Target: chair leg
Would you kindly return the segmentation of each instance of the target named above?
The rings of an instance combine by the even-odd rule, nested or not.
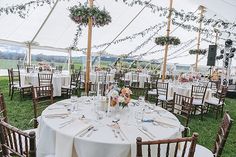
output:
[[[11,90],[11,101],[13,99],[14,89],[13,87]]]
[[[197,108],[198,107],[194,106],[194,115],[196,115],[196,112]]]
[[[218,117],[219,107],[217,107],[219,106],[215,107],[216,111],[216,119],[218,119]]]
[[[203,119],[203,105],[201,105],[200,109],[201,107],[201,122]]]
[[[223,104],[221,107],[221,116],[222,118],[224,113],[223,112]]]
[[[11,85],[9,85],[9,96],[11,96]]]

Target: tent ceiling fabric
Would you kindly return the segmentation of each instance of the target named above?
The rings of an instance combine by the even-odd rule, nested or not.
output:
[[[54,48],[65,49],[72,46],[76,31],[76,25],[69,17],[69,12],[68,8],[76,4],[86,2],[86,0],[72,0],[68,1],[59,1],[55,9],[43,28],[35,40],[41,46],[52,47]],[[20,18],[19,16],[14,14],[10,15],[1,15],[0,18],[1,27],[0,32],[0,39],[19,42],[22,43],[28,41],[30,42],[50,11],[52,5],[45,4],[44,6],[38,7],[35,9],[31,9],[28,16],[24,19]],[[122,2],[115,2],[115,0],[95,0],[93,4],[101,8],[105,7],[110,12],[112,19],[112,23],[107,26],[99,28],[93,28],[92,45],[97,45],[109,42],[111,42],[114,38],[132,19],[142,8],[144,6],[135,5],[132,7],[127,6]],[[223,1],[219,0],[174,0],[173,6],[177,11],[182,9],[186,12],[195,11],[201,3],[202,4],[209,8],[205,14],[206,16],[210,18],[216,14],[224,20],[229,20],[231,23],[235,21],[236,10],[235,6],[231,6]],[[151,12],[150,8],[146,8],[140,15],[121,35],[118,39],[128,36],[141,31],[151,26],[167,21],[167,19]],[[155,31],[153,31],[144,36],[140,36],[135,39],[125,41],[118,44],[111,44],[105,51],[112,54],[126,54],[132,51],[150,37]],[[178,36],[183,43],[198,36],[196,32],[189,32],[179,27],[171,36]],[[180,52],[186,51],[184,54],[188,56],[172,59],[170,62],[182,63],[184,57],[184,61],[187,64],[193,64],[195,61],[195,55],[187,55],[188,53],[187,48]],[[77,48],[87,48],[87,27],[82,29],[82,34],[79,38]],[[12,4],[19,4],[28,2],[31,0],[0,0],[0,7],[9,6]],[[145,52],[155,45],[153,38],[133,55],[137,55]],[[146,59],[157,59],[163,57],[163,51],[143,57]],[[152,3],[163,7],[168,7],[170,1],[153,0]],[[166,26],[156,36],[162,36],[166,34]],[[201,44],[201,48],[208,48],[209,43],[203,41]],[[95,52],[101,51],[105,48],[103,47],[98,49],[94,48],[91,50]],[[200,64],[205,65],[207,56],[200,61]],[[159,50],[164,47],[158,46],[151,51]],[[236,4],[235,0],[225,0],[231,3]],[[169,53],[173,52],[179,47],[170,49]],[[198,27],[198,23],[192,23],[192,25]],[[172,25],[171,30],[175,29],[177,27]],[[223,41],[219,41],[223,45]],[[210,39],[209,40],[214,41],[214,39]]]

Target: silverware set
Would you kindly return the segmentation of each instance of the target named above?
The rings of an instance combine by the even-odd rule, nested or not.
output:
[[[90,135],[89,134],[93,134],[88,132],[91,132],[89,131],[93,132],[94,130],[93,131],[94,127],[94,126],[89,126],[88,128],[83,131],[81,132],[83,133],[80,133],[79,137],[84,137],[87,133],[90,133],[87,135],[87,137],[92,136]]]
[[[119,138],[118,137],[123,141],[125,140],[125,136],[123,132],[119,129],[116,129],[112,128],[112,132],[113,132],[115,138]]]
[[[59,128],[62,128],[74,122],[76,119],[71,119],[67,121],[60,124]]]

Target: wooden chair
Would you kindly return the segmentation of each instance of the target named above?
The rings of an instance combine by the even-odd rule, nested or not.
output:
[[[19,90],[20,91],[20,95],[21,99],[23,98],[25,93],[31,93],[31,89],[32,85],[22,84],[21,81],[20,75],[20,71],[15,71],[12,69],[9,70],[10,75],[11,93],[11,101],[13,98],[14,92],[15,90]]]
[[[131,86],[134,87],[139,87],[139,73],[132,73],[131,82]]]
[[[4,99],[4,97],[2,93],[0,95],[0,119],[6,122],[7,124],[8,122],[7,114],[6,105]]]
[[[218,112],[221,112],[221,117],[223,116],[223,112],[225,103],[225,98],[227,93],[228,87],[226,86],[221,86],[218,90],[215,96],[216,97],[214,97],[210,99],[205,101],[205,103],[207,106],[207,113],[211,107],[216,113],[216,120],[218,117]]]
[[[80,71],[79,73],[75,73],[71,74],[71,78],[70,83],[71,84],[67,85],[61,87],[61,91],[62,95],[65,94],[68,98],[72,95],[70,94],[76,94],[77,96],[78,92],[78,88],[80,76]]]
[[[214,141],[214,146],[212,150],[213,151],[211,151],[200,145],[198,145],[196,146],[196,150],[200,152],[195,152],[198,153],[205,151],[204,152],[208,151],[210,155],[211,154],[215,157],[221,157],[224,146],[226,142],[228,136],[233,123],[233,121],[227,111],[224,115],[222,121],[219,127],[219,129],[217,133],[215,143]]]
[[[24,157],[36,157],[36,142],[35,137],[36,139],[35,132],[33,131],[29,133],[30,134],[24,132],[13,126],[12,126],[5,122],[1,120],[0,123],[0,139],[2,151],[2,156],[5,157],[15,156]]]
[[[220,81],[210,81],[208,85],[208,89],[209,87],[212,91],[213,96],[216,94],[220,86]]]
[[[195,133],[191,136],[193,137],[188,137],[171,139],[167,139],[152,141],[142,141],[142,139],[141,137],[137,137],[136,140],[136,146],[137,148],[136,157],[144,157],[142,148],[143,146],[147,146],[147,157],[152,157],[152,153],[151,149],[152,149],[156,148],[156,152],[154,156],[156,157],[164,156],[169,157],[173,156],[170,151],[170,148],[174,148],[174,157],[179,156],[177,155],[184,157],[184,156],[189,157],[194,157],[195,150],[198,137],[198,135],[199,134]],[[191,143],[190,147],[189,147],[187,151],[187,147],[188,143]],[[182,145],[183,143],[183,149],[179,149],[181,143]]]
[[[170,84],[163,82],[159,82],[155,83],[157,84],[156,90],[157,94],[156,95],[158,96],[156,101],[156,105],[160,104],[158,103],[161,102],[161,104],[162,108],[166,108],[167,107],[163,105],[165,104],[169,101],[173,100],[173,97],[168,97],[168,85]]]
[[[52,80],[53,74],[51,73],[38,73],[38,80],[39,86],[49,85],[52,84]]]
[[[42,110],[46,108],[48,105],[48,103],[51,104],[53,103],[53,88],[52,83],[51,85],[45,86],[36,87],[32,87],[33,106],[34,108],[34,127],[37,128],[38,123],[37,119],[39,115],[40,115]]]
[[[132,92],[132,93],[131,97],[135,99],[139,98],[141,96],[145,97],[145,101],[146,100],[147,92],[148,92],[148,88],[144,88],[134,87],[131,86],[129,87]]]
[[[194,110],[194,115],[196,115],[196,110],[200,110],[201,114],[201,121],[203,118],[204,102],[206,92],[207,88],[207,86],[200,86],[192,85],[191,92],[191,97],[193,97],[193,101],[192,103]]]
[[[173,101],[166,104],[168,104],[168,109],[171,108],[172,108],[171,112],[184,119],[185,119],[184,126],[185,126],[185,130],[183,132],[183,136],[185,136],[186,137],[188,133],[188,126],[190,118],[191,112],[193,107],[192,106],[193,98],[191,97],[189,97],[174,93]]]
[[[159,75],[153,74],[151,74],[150,77],[150,86],[151,90],[153,87],[155,89],[157,85],[157,83],[159,79]]]

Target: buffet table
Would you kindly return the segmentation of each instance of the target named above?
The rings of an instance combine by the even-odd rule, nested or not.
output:
[[[183,127],[175,116],[169,112],[161,108],[145,102],[136,101],[132,101],[129,106],[122,109],[118,107],[108,107],[99,101],[99,97],[82,97],[78,98],[74,98],[65,100],[52,104],[42,112],[40,123],[38,130],[37,138],[39,139],[37,146],[37,157],[44,157],[48,155],[53,155],[56,157],[130,157],[136,157],[136,137],[140,136],[144,140],[154,140],[181,137],[181,134]],[[105,109],[108,112],[104,112]]]

